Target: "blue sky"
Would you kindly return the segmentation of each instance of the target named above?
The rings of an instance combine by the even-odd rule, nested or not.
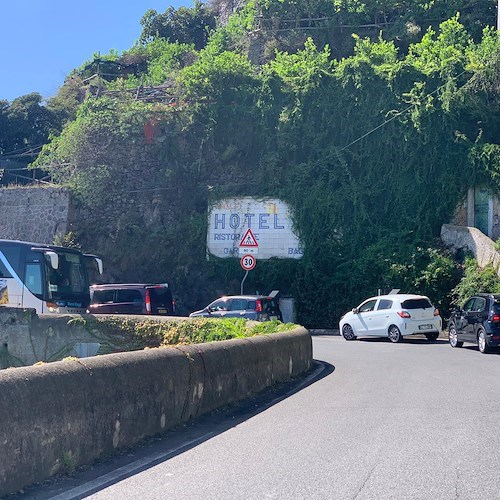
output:
[[[193,6],[192,0],[86,0],[82,2],[71,0],[2,0],[0,8],[2,26],[0,30],[0,51],[2,66],[0,77],[0,100],[12,101],[16,97],[32,92],[38,92],[47,98],[55,95],[71,70],[92,59],[94,53],[106,54],[111,48],[121,52],[131,47],[141,34],[140,21],[144,13],[151,8],[163,13],[170,6],[177,8],[182,5]]]

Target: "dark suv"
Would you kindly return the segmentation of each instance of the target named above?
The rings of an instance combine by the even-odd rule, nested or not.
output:
[[[467,300],[462,308],[456,310],[452,313],[448,322],[449,342],[452,347],[462,347],[463,343],[466,342],[477,344],[480,352],[487,353],[500,345],[500,294],[479,293]]]
[[[237,296],[224,296],[214,301],[203,309],[198,311],[193,312],[188,316],[191,317],[232,318],[230,317],[244,318],[259,321],[265,321],[275,319],[282,321],[282,314],[280,310],[278,300],[274,297],[259,295],[239,295]]]
[[[92,285],[90,288],[91,302],[89,308],[89,312],[93,314],[121,314],[144,315],[170,315],[174,314],[174,304],[171,291],[168,284],[104,284],[100,285]]]

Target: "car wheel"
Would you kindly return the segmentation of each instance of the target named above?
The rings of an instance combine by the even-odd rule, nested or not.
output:
[[[427,333],[426,336],[427,340],[430,341],[435,341],[439,337],[439,333],[435,332],[431,333]]]
[[[388,336],[391,341],[395,343],[402,342],[403,338],[399,328],[395,325],[391,325],[389,328],[388,332]]]
[[[347,324],[343,326],[342,330],[342,334],[345,340],[351,341],[356,339],[356,335],[355,335],[352,327],[348,324]]]
[[[485,329],[481,328],[478,331],[477,337],[478,347],[480,352],[485,354],[490,353],[491,349],[487,342]]]
[[[457,347],[459,348],[463,346],[463,342],[458,340],[458,336],[455,328],[452,324],[452,326],[450,326],[448,330],[449,342],[452,348],[453,347]]]

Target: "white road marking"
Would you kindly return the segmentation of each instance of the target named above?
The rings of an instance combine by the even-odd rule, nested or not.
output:
[[[131,463],[115,470],[96,479],[51,498],[51,500],[68,500],[85,495],[121,477],[134,472],[139,469],[148,465],[153,462],[162,460],[168,458],[176,452],[191,445],[195,444],[210,437],[214,433],[210,432],[203,435],[193,440],[186,442],[179,446],[166,452],[157,453]]]

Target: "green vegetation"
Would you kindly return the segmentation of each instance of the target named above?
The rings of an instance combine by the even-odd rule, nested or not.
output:
[[[87,319],[87,328],[96,335],[101,343],[100,354],[112,352],[138,350],[146,348],[165,347],[250,337],[258,335],[288,331],[298,326],[290,323],[285,324],[275,320],[262,323],[253,322],[237,318],[219,319],[199,318],[191,320],[175,321],[157,321],[150,319],[141,320],[112,317]]]
[[[0,183],[4,185],[17,182],[23,184],[23,178],[30,178],[33,174],[27,170],[28,164],[34,160],[44,144],[48,141],[51,134],[55,134],[61,131],[63,122],[70,117],[66,109],[60,106],[60,100],[47,105],[43,101],[41,95],[37,93],[31,93],[15,99],[10,103],[0,99],[0,168],[6,168],[5,176],[0,176]]]
[[[453,303],[457,306],[463,305],[466,299],[470,298],[470,296],[479,292],[500,293],[500,280],[495,269],[490,265],[481,270],[477,266],[477,262],[472,257],[466,257],[465,264],[464,275],[461,281],[453,290]]]
[[[60,472],[66,474],[71,474],[75,471],[76,467],[76,460],[71,451],[64,451],[62,457],[60,461]]]
[[[114,53],[98,57],[75,72],[61,90],[61,97],[78,95],[71,84],[88,93],[74,117],[45,148],[35,163],[75,193],[78,219],[71,240],[105,258],[108,281],[169,281],[185,314],[223,293],[238,293],[242,274],[237,259],[205,259],[207,205],[214,200],[242,195],[281,198],[292,206],[296,230],[306,250],[302,259],[260,261],[245,283],[246,291],[278,289],[296,299],[299,322],[309,326],[335,327],[341,314],[367,296],[393,288],[428,294],[444,312],[449,309],[462,267],[438,244],[441,224],[448,222],[470,186],[488,182],[493,190],[500,188],[500,100],[498,92],[500,73],[500,39],[494,28],[496,2],[485,0],[438,3],[392,3],[313,0],[306,2],[274,0],[248,2],[223,25],[213,25],[211,16],[222,12],[225,2],[218,0],[206,8],[199,3],[192,9],[167,10],[164,15],[150,10],[144,17],[141,43],[121,55]],[[129,89],[151,84],[168,87],[168,98],[138,101]],[[93,81],[83,81],[105,65],[106,69]],[[73,111],[73,100],[66,98],[68,117]]]
[[[211,30],[215,29],[216,21],[214,14],[207,6],[200,1],[196,0],[193,8],[181,7],[177,10],[172,7],[168,7],[165,13],[162,14],[152,9],[148,10],[142,18],[141,23],[143,27],[140,39],[144,43],[160,38],[173,42],[177,42],[187,44],[193,44],[197,51],[205,46]]]

